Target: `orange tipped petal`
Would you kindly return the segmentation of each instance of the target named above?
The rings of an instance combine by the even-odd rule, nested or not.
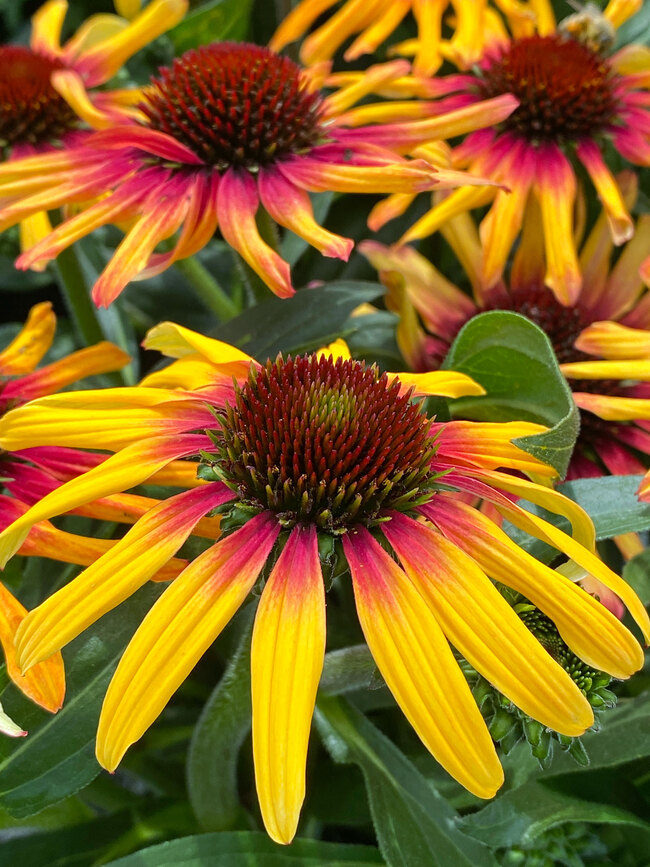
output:
[[[0,643],[4,651],[8,675],[25,695],[50,712],[56,712],[62,706],[65,694],[65,677],[62,657],[59,653],[35,667],[28,674],[22,675],[16,661],[14,646],[15,633],[28,611],[0,582]]]

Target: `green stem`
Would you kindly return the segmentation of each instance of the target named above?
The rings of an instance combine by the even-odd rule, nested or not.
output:
[[[239,312],[237,306],[208,271],[196,258],[192,257],[176,261],[174,265],[183,275],[191,285],[197,295],[209,309],[217,315],[221,321],[225,322],[236,316]]]
[[[99,320],[97,310],[90,296],[82,269],[74,249],[71,247],[62,251],[58,256],[55,263],[58,282],[70,315],[78,332],[86,345],[92,345],[105,339],[105,335]]]

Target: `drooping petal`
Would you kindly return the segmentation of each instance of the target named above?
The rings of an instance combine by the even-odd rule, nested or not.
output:
[[[592,180],[607,214],[611,233],[615,244],[619,245],[630,239],[634,232],[634,225],[626,206],[621,192],[614,177],[603,159],[600,149],[595,142],[585,139],[580,142],[576,149],[576,153],[588,172]]]
[[[224,238],[242,257],[274,293],[280,297],[290,297],[296,291],[292,288],[289,265],[262,239],[256,224],[255,215],[258,209],[259,202],[256,182],[249,173],[230,168],[222,177],[219,191],[218,206],[218,223]]]
[[[576,362],[563,364],[560,367],[565,377],[578,379],[608,379],[635,380],[643,382],[650,381],[650,359],[637,359],[629,360],[600,360]]]
[[[305,769],[308,743],[318,684],[322,671],[325,648],[325,594],[318,553],[317,533],[314,526],[298,527],[292,532],[265,586],[256,615],[251,650],[253,745],[256,784],[261,811],[267,831],[276,842],[287,844],[294,838],[305,793]]]
[[[27,674],[22,675],[16,661],[14,646],[15,633],[28,611],[0,582],[0,641],[5,655],[7,674],[25,695],[47,710],[54,713],[62,706],[65,694],[65,676],[62,655],[57,654],[45,662],[38,665]]]
[[[51,395],[34,400],[7,413],[0,421],[0,446],[11,451],[37,446],[56,444],[62,446],[85,448],[91,443],[93,448],[116,450],[148,436],[155,436],[209,427],[215,418],[199,399],[160,389],[127,388],[110,390],[82,391]]]
[[[232,492],[220,483],[212,483],[174,496],[160,503],[143,516],[108,552],[30,613],[21,626],[17,639],[17,652],[23,671],[46,658],[72,640],[91,624],[131,595],[151,578],[175,554],[191,533],[196,522],[207,512],[232,498]]]
[[[27,320],[19,333],[14,339],[0,354],[0,375],[9,376],[14,376],[28,373],[32,371],[50,348],[54,336],[56,325],[56,318],[50,302],[42,302],[31,308]]]
[[[210,440],[205,435],[170,436],[154,437],[131,444],[118,453],[107,458],[101,465],[70,481],[46,496],[26,513],[0,534],[0,565],[4,566],[24,541],[31,527],[40,521],[66,512],[80,505],[113,493],[125,490],[144,482],[154,473],[175,459],[197,453],[203,448],[210,448]]]
[[[269,513],[261,513],[241,528],[197,557],[167,589],[146,616],[126,650],[106,694],[99,723],[96,752],[99,763],[110,771],[115,769],[129,746],[140,738],[163,709],[172,695],[244,601],[264,565],[279,532],[279,526]]]
[[[128,26],[110,34],[107,38],[91,45],[76,58],[75,67],[79,69],[87,83],[94,85],[106,82],[115,75],[129,58],[141,48],[149,43],[181,21],[188,8],[188,0],[152,0],[141,13],[134,18]]]
[[[546,427],[530,422],[515,422],[499,423],[462,421],[435,423],[431,425],[431,435],[436,437],[438,447],[434,462],[437,467],[472,467],[490,469],[505,467],[552,477],[558,474],[553,468],[516,446],[513,441],[519,438],[546,432]]]
[[[354,245],[353,241],[328,231],[318,224],[314,218],[312,206],[307,193],[289,182],[277,171],[260,169],[258,187],[262,205],[273,219],[307,241],[324,255],[328,257],[338,258],[347,261]]]
[[[589,704],[571,678],[552,658],[527,628],[477,564],[460,549],[427,526],[397,513],[391,513],[391,520],[381,528],[396,552],[406,572],[424,597],[428,599],[446,636],[462,655],[491,683],[526,713],[551,728],[568,736],[578,736],[593,724],[593,713]]]
[[[64,19],[68,8],[67,0],[47,0],[32,17],[31,24],[30,46],[33,51],[51,55],[58,56],[61,52],[60,37]]]
[[[487,291],[501,280],[504,268],[515,240],[520,232],[529,193],[535,177],[536,161],[530,147],[517,143],[506,161],[504,173],[508,180],[509,189],[498,191],[494,201],[480,226],[480,236],[484,251],[481,267],[481,284]]]
[[[546,282],[562,304],[574,304],[579,294],[582,284],[576,252],[573,241],[573,211],[576,194],[576,181],[574,172],[567,159],[556,145],[546,145],[538,149],[535,188],[541,211],[544,234],[547,266]]]
[[[451,775],[478,797],[491,798],[503,782],[503,774],[492,741],[464,677],[428,604],[405,574],[365,529],[361,528],[343,537],[343,545],[352,576],[358,615],[368,646],[393,695],[426,747]]]
[[[640,599],[627,583],[602,562],[594,552],[595,544],[585,544],[583,538],[573,538],[550,523],[504,498],[505,502],[499,501],[496,508],[516,526],[547,543],[564,553],[620,597],[641,630],[646,640],[650,643],[650,619]],[[540,486],[517,479],[504,473],[475,471],[474,476],[479,482],[483,481],[487,483],[484,487],[493,486],[525,497],[545,507],[547,500],[542,500],[539,495],[535,496],[535,489],[545,490]],[[577,511],[582,511],[578,505],[569,501],[573,515]],[[552,508],[556,513],[566,514],[561,505]],[[583,511],[584,519],[590,522],[587,515]],[[592,524],[591,538],[593,541],[594,533]],[[488,487],[487,500],[491,497]],[[558,495],[562,501],[568,499]]]
[[[442,531],[447,538],[479,564],[489,576],[520,592],[555,623],[563,639],[578,656],[590,665],[620,678],[627,678],[642,665],[643,655],[640,645],[629,630],[603,605],[578,585],[557,571],[549,568],[520,548],[493,522],[479,511],[448,495],[441,495],[421,510]]]

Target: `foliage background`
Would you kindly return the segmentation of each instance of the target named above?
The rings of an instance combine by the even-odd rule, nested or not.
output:
[[[279,867],[329,865],[386,864],[392,867],[612,864],[639,867],[650,864],[650,668],[617,689],[619,704],[605,715],[601,732],[583,737],[591,762],[584,768],[559,749],[543,771],[524,742],[503,757],[507,783],[492,803],[480,802],[455,783],[422,748],[383,685],[363,644],[348,587],[342,586],[328,596],[328,652],[309,755],[308,794],[297,841],[286,849],[275,845],[262,833],[254,789],[251,758],[248,646],[254,599],[231,623],[173,699],[167,710],[112,776],[101,771],[94,757],[94,736],[102,697],[122,650],[159,590],[152,584],[93,626],[64,651],[69,685],[65,708],[53,718],[21,697],[0,668],[0,702],[31,733],[27,739],[0,741],[0,865],[71,867],[109,864],[124,867]],[[325,259],[294,236],[282,240],[298,286],[318,281],[318,288],[302,289],[291,301],[280,301],[248,284],[227,247],[217,240],[198,255],[240,303],[242,315],[222,325],[174,268],[155,279],[131,285],[100,321],[105,334],[134,356],[124,380],[132,384],[158,360],[138,347],[143,333],[163,316],[195,329],[223,337],[260,358],[311,349],[344,335],[356,355],[397,371],[404,367],[394,339],[395,317],[382,307],[382,288],[363,257],[353,254],[348,264]],[[509,384],[499,386],[484,372],[492,361],[511,374],[531,417],[555,427],[556,460],[560,466],[576,437],[570,400],[544,334],[514,314],[492,313],[490,323],[481,316],[458,337],[452,352],[455,367],[481,377],[489,395],[473,412],[502,420],[509,415]],[[259,0],[210,0],[192,3],[186,21],[138,55],[127,70],[134,81],[143,81],[151,69],[193,45],[223,38],[266,43],[285,4]],[[61,317],[51,359],[82,345],[59,294],[55,269],[39,274],[14,271],[18,235],[10,231],[0,238],[0,345],[9,341],[34,302],[50,299]],[[638,477],[578,481],[562,487],[593,515],[604,556],[620,568],[612,535],[650,529],[650,506],[639,504],[634,496]],[[44,560],[15,558],[2,577],[29,608],[71,578],[74,569]],[[331,229],[359,240],[370,236],[364,221],[376,198],[322,196],[314,204]],[[77,245],[78,262],[89,283],[100,270],[119,238],[118,230],[105,230]],[[0,0],[2,41],[27,41],[30,16],[41,3]],[[463,276],[440,235],[419,245],[449,278],[462,283]],[[624,574],[647,604],[650,600],[650,551],[626,565]],[[650,42],[650,3],[621,31],[620,40]],[[71,30],[91,13],[113,10],[110,2],[73,1],[65,26]],[[109,536],[116,528],[79,518],[65,518],[62,527]],[[388,244],[402,233],[399,221],[373,236]],[[360,302],[374,302],[378,311],[358,318],[349,315]],[[548,551],[517,538],[543,560]],[[642,193],[637,211],[648,210],[648,197]],[[98,384],[115,384],[115,377],[96,378]]]

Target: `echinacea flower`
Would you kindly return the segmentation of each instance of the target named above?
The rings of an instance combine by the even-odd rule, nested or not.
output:
[[[99,90],[99,86],[110,80],[136,51],[180,21],[187,9],[187,0],[153,0],[144,12],[129,22],[115,15],[98,14],[90,17],[63,46],[59,41],[68,5],[67,0],[48,0],[33,17],[29,47],[21,45],[0,44],[0,159],[9,161],[50,151],[82,146],[90,128],[110,126],[116,115],[128,110],[135,91]],[[20,221],[21,249],[26,250],[52,230],[45,211],[37,210]]]
[[[573,303],[564,307],[544,284],[544,250],[539,224],[533,221],[525,224],[522,241],[514,258],[508,287],[502,281],[486,291],[480,281],[482,250],[476,226],[467,214],[451,219],[442,232],[464,267],[475,294],[472,298],[443,276],[436,267],[410,246],[388,248],[371,240],[361,243],[360,250],[378,270],[388,290],[388,305],[399,314],[398,343],[409,364],[418,372],[438,369],[463,324],[485,310],[510,310],[524,315],[546,332],[581,413],[580,430],[566,478],[645,473],[650,452],[650,294],[644,293],[639,268],[650,243],[650,217],[643,215],[637,220],[635,237],[624,246],[615,264],[611,263],[613,248],[606,211],[602,211],[580,249],[580,263],[585,282]],[[618,178],[630,205],[636,196],[636,180],[629,172]],[[640,490],[647,491],[650,485],[645,481]]]
[[[138,588],[175,552],[200,516],[218,508],[225,535],[190,564],[155,603],[126,650],[105,698],[98,731],[97,755],[102,766],[114,770],[130,745],[141,737],[262,576],[266,577],[252,637],[253,748],[258,795],[265,824],[273,839],[288,844],[295,833],[305,789],[305,762],[312,714],[325,651],[325,595],[319,551],[344,557],[351,573],[359,619],[371,651],[393,695],[427,748],[456,779],[480,797],[492,797],[504,776],[491,739],[447,641],[525,712],[565,735],[579,735],[594,722],[590,706],[574,682],[533,637],[487,576],[511,585],[554,620],[565,642],[591,666],[623,678],[642,666],[643,654],[635,638],[609,611],[573,583],[521,551],[496,524],[463,501],[466,492],[492,501],[512,522],[557,547],[617,591],[644,632],[650,633],[650,621],[635,594],[593,554],[593,525],[578,506],[552,490],[497,470],[501,467],[549,476],[553,470],[511,443],[512,438],[545,430],[532,423],[431,422],[412,394],[458,395],[481,392],[474,382],[460,373],[384,374],[351,358],[343,345],[317,353],[258,364],[241,351],[166,322],[151,331],[145,344],[179,359],[137,387],[48,397],[8,414],[0,423],[0,444],[91,446],[115,451],[101,465],[44,498],[0,536],[0,555],[4,563],[34,523],[90,499],[138,484],[173,458],[201,459],[214,481],[172,497],[150,511],[102,558],[30,614],[17,636],[18,655],[25,669],[47,657]],[[515,505],[507,495],[515,492],[569,517],[577,539]]]
[[[384,0],[344,0],[343,4],[311,33],[303,42],[300,49],[300,60],[307,65],[330,59],[353,34],[359,34],[345,51],[344,60],[351,61],[375,51],[398,27],[411,11],[419,29],[417,38],[393,47],[393,53],[414,55],[413,70],[416,75],[433,75],[441,65],[445,56],[457,59],[467,66],[479,56],[481,39],[486,23],[486,0]],[[303,36],[322,15],[336,5],[339,0],[300,0],[279,25],[269,44],[276,52]],[[445,23],[453,17],[453,36],[448,40],[442,40],[443,17],[451,5],[453,13]]]
[[[625,159],[639,166],[650,166],[650,113],[647,106],[650,81],[650,49],[640,45],[628,45],[611,54],[609,41],[595,38],[598,26],[611,32],[638,9],[640,0],[611,0],[592,28],[571,17],[556,27],[551,5],[547,0],[534,3],[537,14],[536,32],[512,37],[503,24],[488,37],[481,60],[474,69],[434,80],[438,87],[469,104],[511,92],[520,104],[510,116],[488,129],[476,130],[452,150],[453,165],[503,184],[509,192],[492,188],[458,190],[437,203],[402,236],[401,243],[420,239],[439,229],[449,218],[468,209],[492,203],[480,227],[484,253],[478,274],[484,290],[497,284],[525,219],[535,220],[545,242],[546,282],[561,303],[570,306],[579,296],[583,279],[573,237],[578,174],[585,171],[607,211],[611,236],[617,245],[630,239],[634,226],[607,160],[606,149],[611,147]],[[370,222],[375,228],[393,214],[405,209],[409,201],[403,198],[381,206]],[[502,12],[513,32],[522,29],[519,12]]]
[[[76,240],[106,223],[126,223],[131,227],[92,290],[96,303],[107,306],[131,280],[158,274],[179,259],[189,257],[206,245],[219,227],[223,237],[279,297],[293,294],[288,263],[264,240],[255,220],[259,205],[274,221],[301,236],[325,255],[347,260],[354,242],[326,230],[315,221],[308,192],[411,192],[486,182],[454,171],[438,170],[422,159],[406,160],[400,153],[399,140],[392,149],[390,136],[382,135],[383,148],[373,142],[380,124],[349,131],[343,124],[346,109],[364,96],[404,76],[410,65],[403,60],[374,67],[359,81],[326,97],[321,94],[324,71],[307,71],[264,47],[225,42],[200,46],[185,53],[153,78],[137,109],[138,117],[129,116],[92,136],[81,148],[0,168],[0,227],[6,228],[38,208],[53,208],[72,202],[99,200],[64,222],[19,259],[16,266],[39,268]],[[435,119],[440,136],[459,126],[464,130],[510,113],[517,101],[506,95],[477,106],[463,116]],[[156,252],[157,245],[180,232],[166,252]],[[381,105],[375,119],[381,122]]]

